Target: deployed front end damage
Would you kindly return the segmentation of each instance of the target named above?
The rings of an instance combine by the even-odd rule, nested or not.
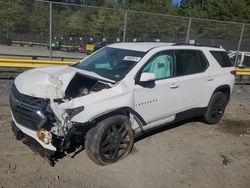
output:
[[[87,122],[83,124],[81,123],[72,121],[72,118],[76,115],[84,111],[84,104],[73,105],[74,99],[84,97],[87,95],[93,94],[102,90],[111,88],[114,84],[103,80],[76,72],[74,74],[68,73],[56,77],[40,72],[42,78],[47,80],[42,84],[43,80],[38,81],[37,85],[41,85],[39,93],[33,90],[31,94],[26,88],[22,88],[21,82],[23,77],[27,77],[27,75],[22,75],[16,79],[11,89],[10,96],[10,101],[11,113],[13,120],[12,129],[17,139],[22,139],[24,143],[31,147],[35,151],[39,152],[42,156],[47,158],[53,166],[55,157],[58,153],[71,152],[80,149],[84,142],[84,137],[87,131],[93,126]],[[45,91],[46,87],[50,92]],[[35,75],[39,75],[37,71]],[[45,94],[45,98],[41,96]],[[34,80],[29,81],[33,82]]]
[[[112,129],[112,142],[116,142],[117,149],[122,151],[119,155],[119,159],[128,154],[133,145],[134,135],[135,131],[142,131],[142,125],[146,124],[142,117],[134,111],[135,105],[134,86],[135,82],[134,77],[126,76],[128,74],[134,74],[132,70],[145,54],[145,52],[126,49],[108,47],[100,50],[77,63],[71,66],[61,66],[38,68],[29,70],[21,74],[15,79],[10,95],[10,101],[11,113],[13,121],[13,131],[18,139],[21,139],[28,145],[47,159],[53,164],[55,159],[66,154],[76,154],[86,143],[86,151],[91,155],[95,155],[90,148],[95,141],[90,141],[98,136],[98,139],[104,138],[98,132],[98,130],[103,133],[104,129]],[[115,127],[109,127],[109,118],[118,123]],[[103,127],[103,122],[107,123]],[[119,128],[119,133],[115,130]],[[92,135],[94,132],[97,136]]]

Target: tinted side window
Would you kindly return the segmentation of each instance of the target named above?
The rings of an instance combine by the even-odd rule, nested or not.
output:
[[[207,68],[208,64],[204,56],[200,51],[194,50],[177,50],[175,51],[176,63],[176,75],[179,76],[187,75],[192,74],[198,73],[202,72]]]
[[[226,53],[227,52],[221,51],[210,51],[210,52],[216,60],[220,65],[222,67],[232,67],[233,65],[228,56]]]

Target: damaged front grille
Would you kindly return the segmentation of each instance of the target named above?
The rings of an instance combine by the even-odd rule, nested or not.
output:
[[[47,101],[45,99],[41,98],[33,97],[22,94],[18,91],[15,85],[13,84],[11,88],[11,94],[13,94],[15,98],[25,104],[27,104],[31,106],[44,107],[47,105]]]
[[[17,89],[14,84],[12,85],[10,96],[10,105],[12,112],[13,115],[17,123],[23,126],[33,130],[36,130],[46,122],[46,117],[43,115],[42,110],[47,104],[47,101],[43,99],[29,96],[21,94]]]
[[[20,106],[16,106],[12,108],[12,112],[14,117],[17,122],[18,123],[28,128],[33,130],[37,130],[38,126],[42,120],[42,118],[33,111],[29,109],[24,108]]]

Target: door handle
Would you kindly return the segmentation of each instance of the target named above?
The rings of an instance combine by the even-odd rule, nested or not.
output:
[[[207,81],[212,81],[213,79],[213,77],[209,76],[208,78],[207,76]]]
[[[171,84],[170,87],[171,89],[175,89],[179,87],[179,85],[173,84]]]

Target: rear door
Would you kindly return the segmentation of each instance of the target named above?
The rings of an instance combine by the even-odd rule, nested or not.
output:
[[[209,65],[209,64],[202,51],[198,50],[175,50],[176,68],[176,76],[179,80],[178,81],[181,92],[181,106],[180,111],[185,111],[193,109],[198,107],[202,107],[205,102],[206,104],[207,98],[207,93],[209,89],[207,86],[209,82],[213,82],[213,78],[208,75],[206,71]]]

